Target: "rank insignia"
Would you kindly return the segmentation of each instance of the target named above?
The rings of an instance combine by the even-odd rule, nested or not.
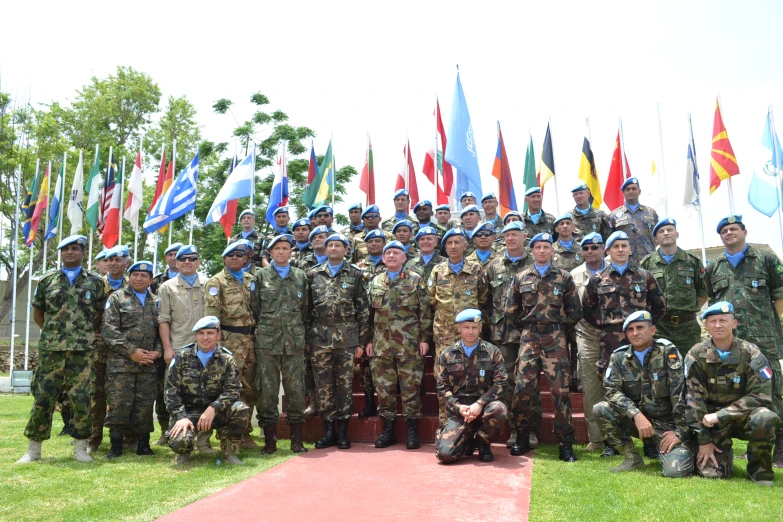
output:
[[[641,291],[640,285],[636,284],[634,288],[637,293]]]
[[[578,255],[579,254],[575,255],[575,260],[578,261],[580,260],[580,256]]]
[[[471,291],[470,290],[466,290],[466,296],[470,296],[471,295]]]
[[[341,288],[343,289],[347,289],[347,285],[346,283],[342,283]]]
[[[758,280],[753,280],[751,283],[752,288],[757,289],[759,287],[759,283]]]
[[[302,298],[302,294],[303,296],[302,292],[298,292],[297,294],[298,298]]]

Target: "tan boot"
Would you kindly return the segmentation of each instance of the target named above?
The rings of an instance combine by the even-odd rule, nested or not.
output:
[[[41,459],[41,450],[42,442],[40,441],[29,440],[27,452],[25,453],[23,457],[16,461],[17,464],[29,463],[37,461]]]
[[[186,452],[188,453],[180,454],[176,454],[175,456],[175,460],[174,462],[175,466],[183,466],[189,463],[190,461],[190,452]]]
[[[608,469],[611,472],[622,472],[627,471],[644,466],[644,461],[632,442],[630,442],[621,446],[621,450],[624,456],[623,462],[617,467]]]
[[[319,412],[318,404],[316,398],[315,393],[309,393],[309,404],[304,412],[304,418],[312,418],[317,416]]]
[[[221,450],[222,454],[221,456],[223,463],[235,465],[241,465],[245,464],[236,456],[239,452],[240,445],[240,441],[221,440]]]
[[[84,440],[76,440],[74,447],[74,459],[80,462],[94,462],[93,458],[88,454],[88,444],[86,439]]]
[[[604,442],[591,442],[585,447],[585,451],[592,452],[602,452],[604,451],[606,447]]]
[[[209,455],[214,455],[218,454],[218,451],[212,448],[210,444],[209,440],[211,436],[211,431],[201,431],[196,434],[196,438],[195,449],[204,454]]]
[[[259,449],[260,447],[253,439],[251,435],[246,433],[243,436],[241,440],[241,447],[244,449]]]
[[[167,423],[160,422],[161,432],[160,436],[157,440],[153,442],[153,445],[162,446],[168,446],[168,438],[166,435],[169,427]]]

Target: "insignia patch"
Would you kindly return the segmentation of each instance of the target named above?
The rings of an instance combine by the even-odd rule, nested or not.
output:
[[[596,224],[592,224],[592,229],[594,230],[598,229],[597,228]],[[594,242],[598,240],[596,239],[594,239]]]
[[[470,296],[471,295],[471,291],[470,290],[466,290],[466,296]]]
[[[105,305],[104,310],[108,310],[110,307],[111,306],[109,301],[107,300]]]
[[[91,297],[91,293],[88,291],[86,291],[85,296],[86,299],[90,299]]]
[[[140,270],[144,271],[148,270],[148,268],[147,264],[143,263],[140,266]]]
[[[595,244],[599,243],[599,239],[594,237],[592,240],[592,243]]]
[[[218,288],[216,287],[211,287],[208,289],[208,293],[212,296],[217,296],[219,292]]]
[[[427,282],[428,287],[432,287],[434,283],[433,279],[429,278],[431,279],[428,279],[428,284]]]
[[[611,367],[612,366],[608,367],[605,373],[605,377],[603,378],[608,379],[610,377],[611,373]]]
[[[733,216],[732,216],[727,219],[728,223],[732,224],[736,222],[736,218]]]
[[[667,356],[671,359],[676,359],[677,357],[677,355],[672,353]]]
[[[776,264],[776,269],[777,273],[783,273],[783,265],[779,264],[777,266]]]
[[[251,281],[250,290],[253,291],[254,291],[256,287],[255,282],[254,280],[252,283]]]
[[[577,253],[575,256],[575,260],[578,261],[580,260],[580,257]]]
[[[479,369],[479,376],[481,377],[485,377],[485,370],[481,369],[480,371]]]
[[[344,281],[341,285],[342,290],[343,289],[347,289],[347,285]]]
[[[754,280],[751,282],[751,286],[754,288],[758,288],[759,284],[758,280]]]
[[[303,296],[302,292],[298,292],[297,294],[298,298],[302,298],[302,294]]]
[[[636,284],[634,288],[637,293],[641,291],[640,285]]]
[[[653,373],[653,375],[654,381],[658,381],[659,379],[658,373]]]
[[[691,285],[692,283],[692,279],[690,277],[686,277],[686,283],[687,285]]]
[[[554,296],[558,296],[559,294],[560,293],[558,288],[556,286],[553,290],[553,292]]]
[[[767,365],[759,371],[759,373],[765,381],[770,379],[773,375],[771,370],[769,366]]]

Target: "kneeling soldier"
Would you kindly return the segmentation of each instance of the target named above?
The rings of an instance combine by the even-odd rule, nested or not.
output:
[[[630,343],[614,351],[604,378],[605,400],[596,404],[592,410],[607,441],[613,447],[621,450],[626,457],[620,466],[609,469],[613,472],[627,471],[644,465],[644,461],[634,446],[631,436],[653,439],[659,447],[663,476],[678,478],[691,476],[694,468],[694,454],[688,446],[690,431],[685,421],[685,404],[683,393],[685,382],[681,357],[676,346],[665,339],[652,340],[656,330],[652,323],[652,315],[646,311],[636,311],[625,320],[623,328]]]
[[[497,347],[479,338],[482,329],[481,312],[476,309],[467,309],[457,314],[456,321],[461,340],[442,351],[438,359],[436,382],[438,396],[447,414],[447,419],[436,434],[435,446],[437,459],[446,464],[455,462],[463,456],[471,456],[477,442],[479,447],[479,460],[490,463],[493,459],[490,443],[499,438],[507,419],[507,408],[503,402],[507,380],[507,373],[501,352]]]
[[[215,316],[205,316],[193,326],[196,341],[180,350],[170,364],[164,393],[166,405],[173,424],[167,435],[169,445],[176,454],[175,465],[186,464],[194,447],[194,432],[209,431],[216,428],[221,441],[222,461],[231,464],[244,464],[237,456],[242,437],[250,418],[250,408],[239,400],[241,385],[239,371],[233,357],[227,349],[217,346],[220,339],[220,322]]]

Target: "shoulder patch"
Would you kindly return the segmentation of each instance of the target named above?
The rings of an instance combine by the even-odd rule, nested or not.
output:
[[[208,293],[212,296],[217,296],[219,292],[219,289],[215,286],[208,288]]]
[[[104,310],[108,310],[110,308],[111,304],[110,300],[107,299],[107,300],[105,304]]]
[[[781,273],[783,273],[783,264],[778,263],[777,265],[776,263],[776,272],[780,274]]]
[[[670,341],[666,339],[662,338],[658,339],[657,342],[666,346],[673,346],[673,343]]]

